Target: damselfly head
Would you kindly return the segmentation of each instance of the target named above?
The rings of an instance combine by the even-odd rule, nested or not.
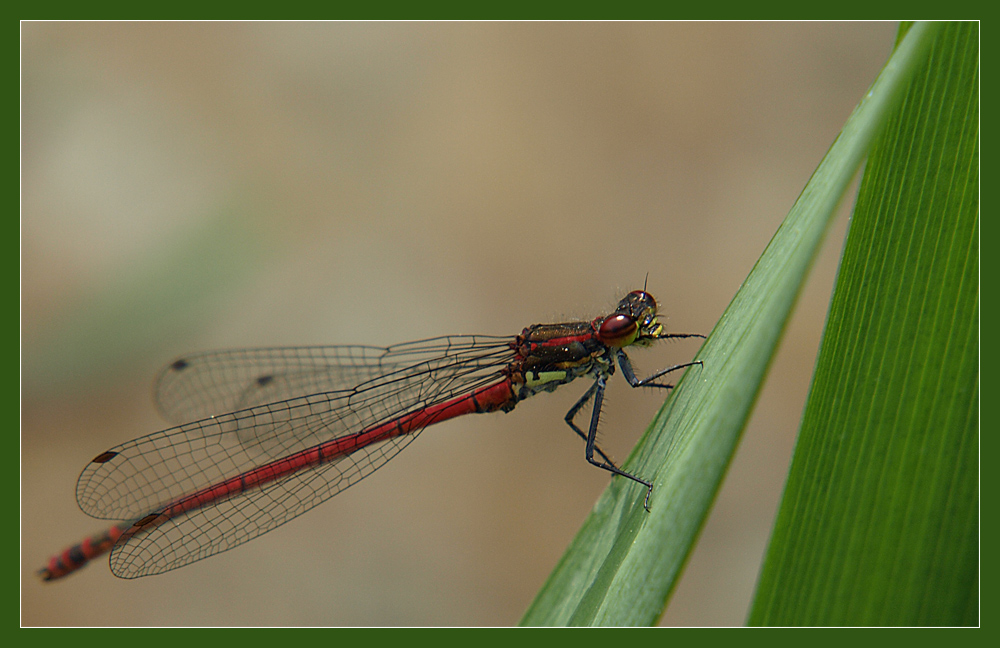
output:
[[[619,304],[619,308],[628,303],[638,323],[639,333],[633,344],[641,346],[647,346],[663,335],[664,327],[657,319],[657,304],[652,295],[644,290],[632,292]]]
[[[619,348],[631,345],[647,346],[662,335],[663,327],[657,320],[657,308],[655,300],[650,294],[644,291],[633,291],[621,300],[614,313],[603,320],[598,330],[598,338],[606,345]]]

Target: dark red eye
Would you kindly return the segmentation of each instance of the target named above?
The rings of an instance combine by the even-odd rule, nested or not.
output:
[[[629,315],[623,314],[617,314],[608,317],[602,322],[597,333],[598,338],[604,345],[615,347],[623,347],[632,343],[635,339],[638,333],[638,324],[634,318]]]

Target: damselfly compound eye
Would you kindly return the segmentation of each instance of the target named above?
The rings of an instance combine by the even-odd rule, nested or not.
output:
[[[634,317],[624,314],[618,314],[607,317],[601,324],[597,334],[599,340],[605,345],[615,347],[623,347],[632,343],[638,335],[638,324]]]

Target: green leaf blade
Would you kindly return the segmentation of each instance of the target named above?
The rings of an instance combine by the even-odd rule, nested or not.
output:
[[[752,625],[960,625],[978,622],[978,585],[978,415],[978,40],[974,24],[948,24],[934,45],[929,64],[910,90],[902,108],[874,149],[863,180],[794,460],[750,619]]]

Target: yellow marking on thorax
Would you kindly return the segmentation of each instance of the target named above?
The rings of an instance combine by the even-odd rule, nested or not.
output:
[[[532,372],[530,371],[525,373],[525,385],[530,388],[533,388],[553,382],[560,382],[566,379],[567,371],[554,371]]]

